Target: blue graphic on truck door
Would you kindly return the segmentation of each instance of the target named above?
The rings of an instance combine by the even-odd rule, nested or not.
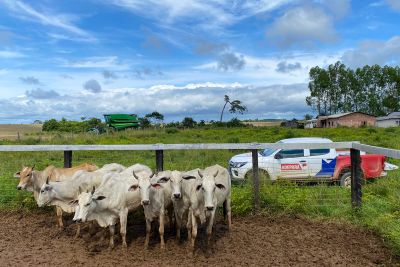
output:
[[[336,162],[336,158],[334,159],[322,159],[322,161],[321,170],[315,175],[317,176],[321,176],[328,177],[333,176],[335,170]]]

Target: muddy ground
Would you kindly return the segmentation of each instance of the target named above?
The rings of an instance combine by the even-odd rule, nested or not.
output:
[[[255,217],[235,218],[232,232],[228,234],[226,226],[221,222],[217,223],[213,240],[214,248],[210,252],[205,245],[205,232],[200,230],[198,243],[194,256],[187,252],[185,240],[178,245],[172,232],[166,231],[166,252],[160,252],[157,233],[153,235],[149,250],[143,250],[145,228],[143,221],[130,218],[128,232],[128,247],[125,251],[121,246],[121,239],[116,234],[116,247],[112,250],[108,250],[108,233],[99,229],[90,229],[86,226],[82,231],[82,237],[73,240],[76,225],[67,220],[65,230],[61,232],[56,227],[55,216],[51,213],[8,213],[0,212],[0,266],[113,266],[236,266],[399,266],[399,261],[391,256],[389,250],[384,247],[382,240],[372,233],[347,225],[332,223],[311,222],[306,219],[282,217],[277,218]]]

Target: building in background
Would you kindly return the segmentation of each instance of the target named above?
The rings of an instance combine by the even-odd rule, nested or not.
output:
[[[400,126],[400,112],[393,112],[387,115],[388,116],[378,117],[376,120],[376,126],[379,127],[387,128],[388,127],[396,127]]]
[[[317,127],[322,128],[334,128],[342,126],[349,127],[358,127],[375,126],[376,120],[375,116],[360,112],[350,112],[346,113],[342,113],[326,116],[317,116]]]

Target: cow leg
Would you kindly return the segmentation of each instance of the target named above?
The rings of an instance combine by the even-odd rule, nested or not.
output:
[[[57,220],[59,228],[63,228],[63,217],[62,219],[63,212],[61,208],[57,206],[56,207],[56,212]]]
[[[126,210],[120,214],[120,232],[122,240],[122,244],[125,249],[127,246],[126,240],[127,222],[128,211]]]
[[[231,215],[232,217],[231,208],[231,200],[230,195],[226,201],[227,205],[226,203],[227,214],[228,226],[229,231],[233,230],[232,229],[232,220]]]
[[[164,232],[165,215],[164,212],[161,212],[159,218],[159,231],[161,246],[160,245],[161,250],[163,250],[165,249]]]
[[[175,218],[176,230],[176,237],[177,241],[180,241],[181,237],[181,231],[182,217],[178,213],[176,210],[175,214]]]
[[[109,228],[110,236],[109,245],[109,249],[113,249],[114,247],[114,239],[115,229],[115,225],[110,225]]]
[[[212,211],[210,216],[206,231],[207,235],[207,246],[209,246],[211,239],[212,235],[212,231],[214,222],[215,214],[215,208],[214,211]]]
[[[81,228],[81,224],[79,222],[77,225],[76,235],[75,233],[74,239],[77,239],[79,237]]]
[[[191,242],[191,249],[194,254],[195,242],[197,235],[197,221],[195,216],[193,212],[190,212],[191,214],[192,229]]]
[[[146,235],[144,247],[146,249],[148,248],[150,236],[151,228],[151,221],[147,219],[146,220]]]
[[[192,233],[192,221],[191,214],[192,213],[188,212],[187,225],[186,224],[188,235],[188,241],[191,241]]]

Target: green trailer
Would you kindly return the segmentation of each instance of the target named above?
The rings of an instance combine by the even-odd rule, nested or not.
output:
[[[138,118],[136,114],[104,114],[104,117],[107,125],[112,129],[113,129],[117,131],[126,129],[131,128],[138,128],[139,126],[139,122]]]

